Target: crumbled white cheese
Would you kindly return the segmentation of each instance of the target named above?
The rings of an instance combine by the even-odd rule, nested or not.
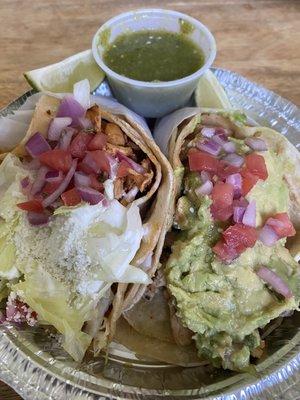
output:
[[[134,268],[130,263],[139,247],[143,233],[143,229],[138,207],[134,205],[127,209],[114,199],[107,208],[100,203],[92,206],[87,204],[76,208],[62,207],[56,210],[54,215],[48,225],[43,227],[36,227],[30,226],[25,215],[21,215],[13,240],[16,247],[16,265],[21,268],[23,272],[28,273],[39,268],[46,271],[53,277],[69,287],[70,291],[93,297],[113,282],[132,282],[145,283],[149,278],[142,270]]]

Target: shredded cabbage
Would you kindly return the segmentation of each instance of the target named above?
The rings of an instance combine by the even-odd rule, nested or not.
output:
[[[9,154],[5,158],[0,166],[0,197],[1,201],[0,214],[0,277],[10,280],[21,276],[15,265],[15,245],[12,240],[18,221],[20,210],[15,206],[19,202],[24,201],[25,197],[21,191],[20,182],[27,174],[18,158],[13,155]]]
[[[30,274],[25,274],[24,281],[12,286],[12,291],[17,293],[30,307],[38,313],[38,317],[41,324],[52,325],[63,335],[63,347],[76,361],[80,361],[83,357],[87,349],[91,342],[92,337],[81,330],[83,325],[91,316],[92,311],[95,306],[93,300],[87,297],[76,297],[73,303],[70,300],[70,295],[65,286],[53,277],[42,268],[37,268],[36,270],[32,270]]]

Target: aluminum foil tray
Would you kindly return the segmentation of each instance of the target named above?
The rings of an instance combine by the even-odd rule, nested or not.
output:
[[[95,359],[86,360],[82,365],[76,365],[60,347],[56,341],[39,328],[19,329],[13,326],[0,326],[0,378],[17,391],[24,399],[37,400],[73,400],[122,399],[153,400],[163,397],[169,400],[174,399],[246,400],[250,399],[269,400],[279,399],[292,400],[300,399],[300,313],[296,313],[292,316],[284,319],[283,323],[267,338],[267,354],[258,362],[256,375],[242,374],[214,369],[208,366],[185,368],[167,365],[159,362],[140,359],[123,347],[113,344],[110,351],[107,364],[102,356]],[[224,86],[234,107],[246,110],[248,115],[263,125],[267,125],[282,133],[295,145],[300,149],[300,109],[291,103],[272,92],[232,72],[214,68],[214,73]],[[0,115],[6,115],[19,107],[33,91],[26,93],[0,112]],[[110,89],[105,81],[95,92],[101,94],[110,95]]]

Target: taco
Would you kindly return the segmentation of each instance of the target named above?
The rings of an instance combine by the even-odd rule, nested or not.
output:
[[[164,274],[169,294],[170,318],[177,317],[177,321],[186,331],[184,337],[193,337],[200,358],[208,360],[215,366],[235,370],[247,370],[252,359],[261,357],[264,351],[265,341],[260,337],[261,329],[276,318],[287,315],[299,308],[300,290],[300,277],[298,261],[300,252],[300,155],[296,148],[282,135],[271,129],[250,124],[245,115],[237,111],[186,109],[178,111],[162,120],[156,129],[156,137],[162,149],[167,153],[175,174],[175,194],[169,222],[171,230],[167,236],[162,261]],[[124,313],[128,323],[139,331],[147,329],[137,318],[134,306],[130,314]],[[173,323],[172,330],[174,340],[179,343],[182,330]],[[152,306],[143,300],[144,307],[140,315]]]
[[[92,342],[95,353],[99,351],[113,338],[116,324],[125,303],[134,302],[135,286],[149,284],[157,266],[165,231],[165,218],[172,192],[172,174],[167,161],[141,124],[139,118],[115,102],[108,102],[104,99],[90,97],[88,89],[79,82],[80,91],[75,90],[73,95],[55,97],[45,94],[38,97],[27,133],[17,141],[13,138],[5,138],[6,148],[2,148],[3,160],[0,166],[0,256],[1,298],[8,296],[6,307],[6,321],[53,326],[62,337],[63,348],[77,361],[81,361]],[[9,148],[9,143],[15,143],[14,148]]]

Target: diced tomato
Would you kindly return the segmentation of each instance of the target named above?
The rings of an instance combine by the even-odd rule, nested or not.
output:
[[[43,153],[39,155],[39,159],[41,163],[49,167],[54,170],[59,170],[64,172],[67,173],[71,167],[72,163],[72,157],[70,151],[65,150],[61,149],[54,149]]]
[[[238,173],[240,172],[240,168],[237,167],[229,164],[225,162],[222,159],[221,161],[220,159],[217,173],[218,177],[222,180],[225,180],[228,176],[232,174]]]
[[[219,160],[209,154],[193,149],[191,149],[188,154],[189,167],[191,171],[205,171],[217,173],[219,164]]]
[[[90,150],[101,150],[105,147],[107,140],[107,136],[102,133],[98,133],[94,135],[92,139],[88,144],[87,149]]]
[[[88,165],[84,162],[79,162],[77,166],[77,170],[83,172],[88,175],[93,174],[94,172],[94,170]]]
[[[233,247],[242,252],[246,248],[254,246],[258,238],[258,234],[255,228],[251,227],[238,223],[227,228],[223,233],[223,236],[225,241],[228,246]]]
[[[245,161],[246,167],[252,174],[258,176],[260,179],[265,180],[268,178],[268,173],[264,158],[264,157],[255,153],[251,153],[245,157]]]
[[[213,205],[216,209],[218,208],[223,209],[231,206],[233,202],[233,196],[234,190],[233,186],[227,183],[219,182],[217,182],[214,186],[212,190],[212,195]]]
[[[236,249],[232,247],[227,245],[223,240],[218,241],[216,244],[212,249],[214,253],[218,255],[218,256],[221,260],[226,262],[230,262],[236,258],[237,258],[239,254],[237,250]]]
[[[102,150],[94,150],[96,151],[91,151],[87,154],[91,157],[91,161],[93,161],[94,166],[91,165],[92,168],[94,168],[96,173],[103,172],[111,173],[112,163],[117,163],[117,161],[110,155],[104,151]]]
[[[70,146],[70,150],[71,154],[74,158],[78,158],[80,159],[84,158],[85,155],[89,144],[93,138],[93,136],[94,135],[83,132],[79,132],[74,138],[71,143]]]
[[[38,200],[34,199],[25,202],[19,203],[16,205],[21,209],[27,211],[35,212],[38,213],[42,213],[44,210],[42,203]]]
[[[101,192],[104,190],[104,187],[102,183],[98,180],[96,175],[92,174],[89,175],[91,181],[90,186],[94,189]]]
[[[43,188],[42,191],[44,194],[48,194],[48,195],[53,193],[59,186],[61,182],[47,182]]]
[[[267,219],[266,224],[272,227],[272,228],[280,238],[288,237],[293,236],[296,234],[295,228],[293,226],[292,222],[291,222],[287,213],[280,213],[276,214],[272,217]]]
[[[211,213],[214,220],[219,221],[226,221],[232,216],[233,212],[233,206],[231,206],[224,208],[218,208],[213,205],[211,207]]]
[[[130,168],[130,165],[124,160],[122,160],[119,165],[118,168],[117,173],[117,177],[121,178],[127,176]]]
[[[36,194],[35,194],[33,198],[41,203],[42,203],[42,202],[44,199],[44,197],[41,192]]]
[[[247,168],[245,168],[241,171],[242,179],[242,194],[243,196],[247,195],[254,186],[255,186],[259,179],[259,177],[250,172]]]
[[[73,188],[61,194],[61,197],[63,201],[64,205],[69,206],[74,206],[80,203],[81,202],[81,198],[76,188]]]

